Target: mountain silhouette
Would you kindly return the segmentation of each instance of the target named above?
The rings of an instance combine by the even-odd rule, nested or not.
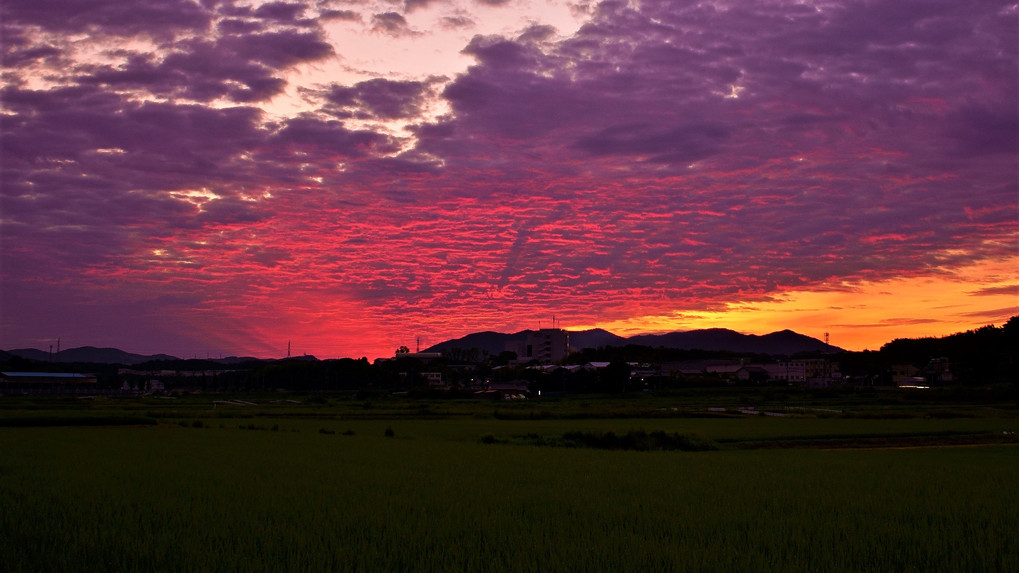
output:
[[[55,353],[29,348],[8,350],[8,354],[27,359],[43,362],[50,362],[69,363],[73,362],[84,363],[117,364],[132,365],[155,360],[178,360],[178,358],[166,354],[148,355],[142,355],[130,353],[114,348],[100,348],[89,346],[68,349]]]
[[[463,337],[442,342],[425,349],[425,352],[446,352],[453,349],[459,349],[468,350],[477,349],[482,352],[486,352],[491,356],[496,356],[505,350],[508,342],[525,340],[527,335],[530,331],[526,330],[511,334],[501,333],[493,331],[486,331],[469,334]]]
[[[827,346],[822,341],[796,333],[788,329],[764,335],[743,334],[727,329],[716,328],[681,332],[676,332],[658,335],[639,335],[629,338],[627,342],[645,346],[673,348],[679,349],[786,355],[809,351],[838,351],[842,349]]]
[[[660,334],[646,334],[629,337],[622,337],[603,329],[598,329],[570,332],[570,345],[573,350],[588,348],[635,345],[686,350],[724,351],[742,353],[785,355],[814,351],[827,352],[840,352],[841,348],[830,346],[819,340],[787,329],[764,335],[742,334],[729,329],[715,328]],[[442,342],[427,348],[427,352],[442,352],[457,348],[465,350],[477,349],[494,356],[505,350],[507,343],[525,340],[528,334],[536,331],[527,330],[516,333],[507,334],[490,331],[475,333],[459,338]]]
[[[623,337],[602,329],[569,332],[571,349],[625,346],[629,344],[687,350],[697,350],[780,355],[790,355],[802,352],[840,352],[841,348],[825,345],[822,341],[788,330],[762,335],[748,335],[725,329],[708,329],[660,334],[647,334]],[[181,361],[176,357],[164,354],[144,355],[131,353],[114,348],[101,348],[85,346],[54,353],[28,348],[9,350],[4,354],[41,362],[117,364],[132,365],[160,361]],[[428,352],[444,352],[456,349],[468,350],[476,349],[491,356],[497,356],[507,349],[507,343],[525,341],[528,335],[537,331],[526,330],[513,333],[486,331],[469,334],[463,337],[442,342],[424,350]],[[206,360],[210,362],[229,365],[262,360],[248,357],[229,357]],[[294,357],[290,360],[316,360],[313,356]]]
[[[571,332],[570,337],[571,348],[578,350],[585,348],[594,348],[610,346],[624,346],[628,343],[627,339],[610,332],[603,329],[592,329],[583,331]]]

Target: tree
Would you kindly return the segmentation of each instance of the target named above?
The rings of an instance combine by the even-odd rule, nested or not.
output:
[[[617,391],[626,392],[628,383],[632,372],[630,365],[626,362],[620,361],[614,361],[600,371],[600,375],[602,386],[605,391]]]

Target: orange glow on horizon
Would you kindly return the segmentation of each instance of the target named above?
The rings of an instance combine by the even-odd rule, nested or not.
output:
[[[58,338],[145,354],[277,358],[288,353],[326,358],[390,357],[399,345],[423,348],[485,330],[510,333],[547,326],[554,315],[568,331],[599,327],[623,336],[721,327],[757,335],[787,329],[851,350],[876,349],[896,338],[944,335],[1005,321],[1019,312],[1015,61],[1008,52],[1016,10],[948,3],[925,15],[925,26],[889,25],[883,10],[807,10],[793,2],[760,3],[751,10],[707,10],[697,3],[531,1],[288,2],[189,2],[153,17],[149,7],[116,2],[99,11],[70,2],[60,14],[25,1],[5,11],[4,30],[18,40],[6,49],[0,238],[0,348],[43,347]],[[855,38],[842,50],[815,50],[808,37]],[[910,46],[910,58],[932,65],[906,66],[890,45]],[[957,30],[932,43],[929,30]]]
[[[972,265],[953,274],[830,285],[828,289],[789,291],[760,300],[726,302],[716,310],[677,310],[669,314],[659,314],[577,325],[562,315],[565,329],[575,332],[599,327],[621,336],[712,328],[726,328],[748,334],[764,334],[787,329],[821,340],[828,331],[832,345],[851,351],[874,350],[897,338],[940,337],[990,324],[1001,325],[1019,312],[1019,256],[1008,260]],[[490,311],[471,313],[469,304],[444,316],[417,312],[410,323],[408,317],[367,311],[355,314],[356,303],[323,293],[311,301],[280,297],[254,314],[242,307],[214,312],[189,325],[195,332],[216,332],[211,323],[232,325],[232,334],[207,343],[214,347],[239,348],[258,357],[281,357],[292,340],[293,355],[310,354],[323,358],[390,357],[399,345],[414,347],[419,336],[422,348],[475,332],[494,330],[508,333],[539,326],[532,315],[520,316],[521,308],[501,316]]]
[[[708,311],[676,311],[669,315],[645,316],[571,327],[570,331],[601,328],[622,336],[713,328],[726,328],[748,334],[765,334],[786,328],[823,341],[825,331],[829,333],[831,344],[852,351],[877,350],[886,343],[898,338],[940,337],[990,324],[1000,325],[1019,313],[1019,256],[1004,261],[985,263],[961,269],[953,275],[900,278],[882,281],[832,285],[831,290],[788,291],[768,300],[749,302],[738,301],[725,303],[725,309]]]

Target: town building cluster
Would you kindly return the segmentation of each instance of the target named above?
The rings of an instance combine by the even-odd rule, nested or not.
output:
[[[959,382],[947,357],[933,357],[926,363],[884,363],[880,371],[845,376],[838,355],[775,357],[756,355],[744,358],[734,357],[638,362],[624,358],[613,362],[592,360],[580,364],[570,345],[570,332],[559,328],[543,328],[507,342],[497,361],[489,352],[470,351],[429,352],[400,347],[392,358],[375,360],[374,365],[362,360],[317,361],[313,358],[288,360],[278,366],[192,370],[141,370],[121,368],[102,385],[94,373],[0,371],[0,394],[68,394],[157,393],[179,390],[264,389],[350,390],[365,387],[393,390],[420,388],[435,390],[458,390],[520,397],[537,395],[540,387],[579,392],[620,391],[703,385],[784,385],[818,389],[839,386],[891,386],[903,388],[927,388]],[[306,367],[309,362],[322,366]]]

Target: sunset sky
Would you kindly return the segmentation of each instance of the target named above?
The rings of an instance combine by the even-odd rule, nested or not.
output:
[[[145,354],[283,357],[287,349],[324,358],[389,356],[401,344],[425,346],[481,330],[513,331],[550,325],[554,314],[565,329],[605,328],[621,335],[718,327],[759,334],[788,328],[851,350],[876,349],[894,338],[942,335],[1004,321],[1019,312],[1019,10],[1015,2],[978,0],[764,1],[355,0],[264,3],[206,0],[2,0],[0,348],[110,346]]]

